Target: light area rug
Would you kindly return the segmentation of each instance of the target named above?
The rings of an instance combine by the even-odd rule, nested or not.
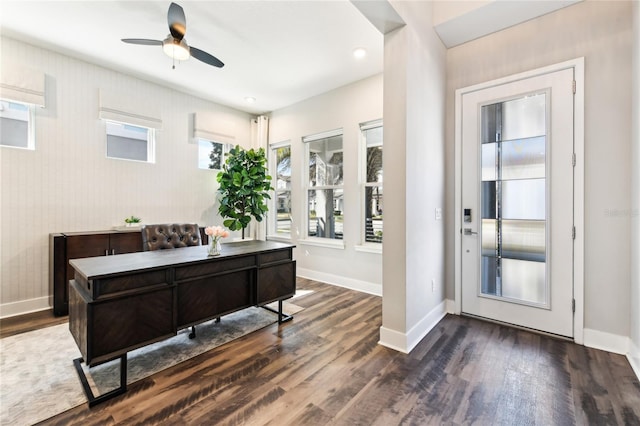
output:
[[[87,402],[80,380],[73,364],[73,359],[82,357],[68,328],[68,323],[49,327],[0,339],[0,425],[31,425]],[[149,376],[247,334],[277,322],[277,315],[264,309],[252,307],[222,317],[221,323],[207,322],[196,326],[197,338],[188,339],[189,329],[179,330],[177,335],[163,341],[129,352],[127,363],[128,384]],[[119,386],[119,359],[89,369],[82,364],[95,395],[102,394]],[[289,302],[283,302],[283,311],[288,314],[294,314],[304,309]],[[270,305],[277,308],[277,303]]]

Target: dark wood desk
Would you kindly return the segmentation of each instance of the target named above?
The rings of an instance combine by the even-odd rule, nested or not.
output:
[[[68,315],[69,282],[74,279],[74,270],[69,263],[69,259],[74,259],[99,256],[105,256],[143,251],[140,227],[133,227],[129,229],[82,232],[74,232],[54,233],[50,234],[50,254],[49,258],[50,284],[50,290],[53,296],[53,311],[56,316]],[[208,242],[208,237],[204,231],[204,227],[200,227],[201,240],[204,245]]]
[[[296,263],[292,258],[293,245],[268,241],[244,241],[223,245],[222,255],[214,257],[207,256],[207,246],[198,246],[175,249],[76,259],[69,261],[75,272],[75,279],[70,282],[69,307],[69,327],[83,357],[75,361],[91,406],[126,391],[126,353],[132,350],[176,335],[178,330],[252,306],[261,306],[279,300],[279,322],[283,321],[282,300],[293,296],[296,289]],[[91,367],[117,358],[121,358],[121,386],[116,393],[94,397],[82,372],[81,361]]]

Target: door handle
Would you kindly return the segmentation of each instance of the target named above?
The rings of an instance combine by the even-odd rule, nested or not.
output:
[[[477,232],[473,232],[471,228],[464,228],[464,235],[476,235],[479,233]]]

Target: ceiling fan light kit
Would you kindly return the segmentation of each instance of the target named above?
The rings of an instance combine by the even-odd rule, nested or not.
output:
[[[179,40],[175,39],[175,38],[169,34],[162,44],[164,53],[171,58],[179,61],[183,61],[189,59],[190,55],[190,49],[187,44],[185,39]]]
[[[124,43],[143,45],[161,45],[165,54],[174,60],[183,61],[188,59],[192,56],[196,59],[213,66],[220,68],[224,67],[224,63],[212,55],[194,47],[189,47],[184,37],[186,32],[186,18],[182,7],[175,3],[171,3],[167,16],[170,33],[163,41],[146,39],[122,39]],[[173,68],[176,67],[174,62]]]

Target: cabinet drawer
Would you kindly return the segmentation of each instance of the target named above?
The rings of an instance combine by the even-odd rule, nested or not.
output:
[[[242,256],[244,257],[214,260],[204,263],[175,268],[175,280],[179,281],[180,280],[207,275],[211,275],[220,273],[224,273],[235,270],[250,268],[256,266],[255,256]]]
[[[110,234],[110,249],[109,254],[120,254],[137,252],[142,251],[142,241],[141,232],[124,232],[120,233]]]

